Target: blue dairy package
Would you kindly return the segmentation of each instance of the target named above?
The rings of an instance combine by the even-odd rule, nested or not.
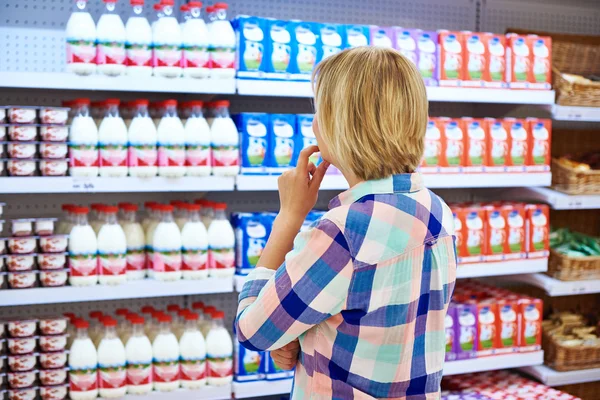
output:
[[[267,352],[259,352],[246,349],[236,340],[234,340],[234,380],[240,382],[244,382],[264,380],[266,376],[266,373],[263,367],[266,361],[265,359]],[[233,329],[235,334],[235,322]]]
[[[324,23],[320,25],[320,47],[318,53],[317,63],[330,56],[338,53],[344,49],[345,25]]]
[[[264,359],[265,373],[267,381],[279,380],[284,379],[288,379],[293,377],[296,369],[288,370],[284,370],[279,368],[276,364],[271,356],[270,352],[266,352]]]
[[[264,213],[236,213],[233,222],[235,224],[236,244],[236,273],[243,276],[246,275],[255,268],[266,244],[269,236],[272,225],[272,219]]]
[[[394,28],[388,27],[370,26],[370,44],[373,46],[389,48],[394,48],[395,46]]]
[[[266,77],[270,79],[289,79],[289,75],[292,71],[291,59],[293,52],[294,41],[290,29],[291,22],[287,21],[272,19],[265,19],[267,35],[266,42],[267,42],[268,54],[265,54],[266,66]]]
[[[305,148],[313,145],[317,145],[317,141],[312,126],[314,114],[299,114],[296,116],[297,126],[296,133],[297,142],[294,161],[292,165],[296,165],[300,151]],[[310,157],[310,161],[317,165],[320,157],[320,153],[315,153]]]
[[[268,172],[273,173],[281,173],[287,170],[293,166],[295,151],[297,145],[296,138],[296,115],[292,114],[271,114],[269,117],[269,153],[267,165]]]
[[[370,43],[370,30],[369,26],[365,25],[345,25],[344,28],[345,31],[343,48],[352,48],[362,46],[368,46]]]
[[[310,80],[312,72],[318,60],[319,31],[321,24],[312,22],[307,22],[295,20],[289,22],[288,26],[292,41],[292,49],[290,67],[290,77],[294,80]]]
[[[269,42],[266,35],[267,29],[267,22],[264,18],[242,15],[237,17],[232,23],[236,33],[237,49],[236,59],[237,69],[237,76],[240,78],[263,78],[267,70],[267,62],[270,52]]]
[[[242,174],[267,174],[268,155],[270,151],[268,132],[269,119],[269,115],[265,113],[242,113],[234,116],[234,120],[236,124],[240,137],[241,168],[240,170]]]

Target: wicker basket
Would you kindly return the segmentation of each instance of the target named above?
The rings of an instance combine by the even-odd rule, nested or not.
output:
[[[552,174],[552,180],[554,188],[563,192],[574,195],[583,194],[600,194],[600,170],[593,170],[583,171],[561,164],[555,159],[553,159],[551,168]]]
[[[551,367],[557,371],[568,371],[595,368],[600,368],[600,346],[565,346],[561,344],[548,334],[544,333],[542,337],[542,346],[544,350],[544,354],[545,364]]]
[[[547,274],[557,279],[565,281],[574,281],[600,279],[600,256],[578,257],[570,257],[550,249],[550,254]]]

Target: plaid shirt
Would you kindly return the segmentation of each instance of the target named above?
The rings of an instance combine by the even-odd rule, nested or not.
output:
[[[236,324],[238,339],[244,347],[254,350],[274,350],[299,337],[301,350],[292,393],[292,399],[369,399],[374,398],[419,399],[438,399],[445,352],[444,320],[455,283],[456,269],[456,256],[452,213],[446,204],[436,195],[423,187],[421,175],[415,173],[397,175],[381,180],[360,183],[332,200],[327,213],[308,230],[297,235],[293,249],[286,257],[285,263],[275,272],[261,267],[252,271],[240,294]]]

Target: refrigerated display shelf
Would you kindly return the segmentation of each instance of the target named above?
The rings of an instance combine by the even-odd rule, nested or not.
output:
[[[12,289],[0,290],[0,307],[12,306],[80,302],[141,298],[224,293],[233,293],[233,282],[231,278],[209,278],[201,280],[158,281],[150,279],[139,281],[128,282],[124,284],[111,286],[105,285],[83,286],[70,286],[50,288]]]
[[[587,369],[562,372],[557,371],[545,365],[540,365],[536,366],[530,366],[521,368],[522,371],[534,377],[546,385],[551,386],[557,386],[583,383],[590,382],[600,381],[600,368]]]
[[[232,387],[229,383],[228,385],[218,386],[206,386],[205,388],[196,390],[183,390],[183,389],[171,392],[151,392],[150,394],[142,395],[128,395],[123,398],[126,400],[170,400],[174,399],[181,400],[231,400]]]
[[[535,200],[546,203],[556,210],[594,209],[600,209],[600,195],[570,195],[550,188],[534,187],[530,187],[511,193],[509,198],[516,200]]]
[[[499,277],[501,280],[512,282],[517,282],[529,284],[545,290],[548,295],[552,297],[559,296],[565,296],[585,294],[600,293],[600,280],[565,281],[562,281],[543,274],[538,273],[536,274],[511,275]]]
[[[599,122],[600,122],[600,107],[588,107],[566,106],[554,105],[552,108],[552,115],[554,120],[565,121]]]
[[[233,396],[236,399],[261,397],[264,396],[271,396],[287,394],[291,394],[292,384],[292,379],[282,379],[284,380],[270,381],[240,382],[233,382],[232,386]]]

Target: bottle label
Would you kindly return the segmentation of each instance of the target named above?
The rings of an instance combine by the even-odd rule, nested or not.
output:
[[[185,155],[185,146],[169,145],[160,145],[158,151],[158,165],[162,167],[169,166],[184,166],[186,158]]]
[[[184,46],[183,51],[183,68],[210,68],[210,54],[206,47],[196,46]]]
[[[226,248],[222,249],[210,249],[211,257],[210,256],[211,263],[210,269],[227,269],[235,267],[235,254],[233,248]]]
[[[100,275],[107,275],[111,276],[124,275],[126,272],[127,263],[125,254],[99,254],[98,258],[100,267],[99,272]]]
[[[162,362],[155,361],[153,364],[154,380],[156,382],[172,382],[178,380],[180,372],[178,361]]]
[[[70,167],[95,167],[99,166],[99,155],[97,147],[93,145],[70,145]]]
[[[219,69],[234,68],[235,56],[235,49],[227,47],[217,47],[211,49],[210,53],[211,63],[211,68]]]
[[[125,44],[122,42],[111,41],[101,42],[99,40],[97,48],[97,54],[96,63],[99,65],[105,64],[124,65],[126,59]]]
[[[182,380],[191,381],[197,381],[206,378],[206,364],[205,360],[180,360],[181,378]]]
[[[85,63],[94,64],[96,59],[96,49],[95,42],[90,40],[67,39],[66,49],[67,59],[67,64],[76,63]]]
[[[158,166],[158,152],[156,146],[148,145],[131,145],[129,148],[128,161],[130,167],[135,167]]]
[[[152,51],[149,45],[145,44],[126,44],[126,64],[129,66],[145,66],[152,67]]]
[[[182,270],[193,271],[206,270],[208,267],[208,250],[182,250]]]
[[[210,153],[211,155],[210,147],[205,145],[186,145],[186,166],[211,166]]]
[[[153,254],[153,270],[160,272],[175,272],[181,270],[182,262],[182,257],[180,251],[164,251],[160,252],[156,251]]]
[[[126,386],[127,376],[125,365],[120,366],[108,367],[99,367],[98,374],[99,388],[105,388],[110,389],[121,388]]]
[[[127,147],[124,145],[104,145],[100,144],[100,167],[114,167],[127,166]]]
[[[182,56],[182,52],[180,46],[174,45],[155,45],[153,55],[153,67],[181,67]]]
[[[146,263],[146,255],[143,249],[134,250],[132,249],[127,251],[126,262],[126,269],[129,271],[141,271],[145,269]]]
[[[238,146],[224,146],[212,145],[213,157],[213,165],[218,167],[223,166],[239,166],[239,153]]]
[[[208,363],[208,377],[221,378],[231,376],[233,375],[233,364],[232,357],[207,357]]]
[[[98,387],[98,374],[96,369],[87,369],[77,370],[71,369],[69,373],[70,391],[73,392],[83,392],[92,390],[96,390]]]
[[[132,363],[128,363],[126,372],[127,380],[127,384],[135,386],[148,384],[152,382],[152,363],[143,363],[138,364]]]
[[[89,276],[97,274],[98,266],[98,261],[95,255],[90,254],[86,255],[70,255],[69,259],[70,271],[70,276]]]

